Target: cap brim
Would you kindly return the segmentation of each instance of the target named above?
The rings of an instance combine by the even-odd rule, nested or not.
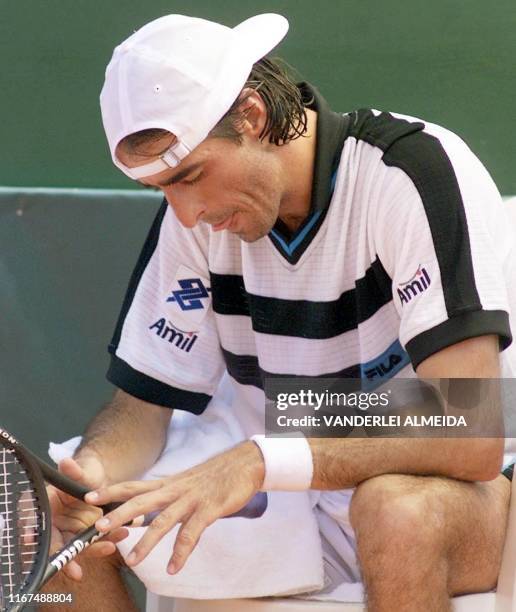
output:
[[[250,53],[253,57],[254,61],[257,61],[266,55],[280,43],[287,33],[289,28],[289,24],[286,18],[278,14],[272,13],[268,13],[252,17],[242,22],[233,29],[248,45]]]

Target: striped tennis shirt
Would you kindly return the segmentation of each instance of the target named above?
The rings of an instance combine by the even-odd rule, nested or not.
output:
[[[292,236],[279,221],[268,235],[250,244],[227,232],[214,232],[203,222],[192,229],[183,228],[164,201],[152,226],[131,279],[112,342],[109,380],[125,391],[148,402],[200,414],[206,409],[225,372],[235,392],[232,400],[263,410],[263,388],[267,378],[308,376],[361,378],[364,388],[371,388],[393,377],[414,377],[417,365],[437,351],[471,337],[495,333],[499,337],[503,377],[516,377],[516,352],[511,340],[510,314],[516,310],[516,246],[500,196],[486,169],[459,137],[442,127],[404,115],[364,109],[344,114],[333,113],[314,87],[301,83],[303,95],[317,114],[317,141],[310,215]]]

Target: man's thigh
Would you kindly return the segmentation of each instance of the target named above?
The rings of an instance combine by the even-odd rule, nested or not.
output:
[[[72,595],[73,603],[72,608],[74,612],[137,612],[137,607],[123,577],[123,573],[130,572],[120,554],[117,552],[112,555],[100,558],[96,558],[83,555],[78,559],[83,571],[83,579],[79,582],[73,581],[62,572],[58,572],[42,589],[42,593],[64,593]],[[45,604],[38,607],[38,612],[60,612],[64,609],[62,604]]]
[[[396,537],[413,538],[416,528],[427,532],[427,542],[433,539],[442,552],[448,566],[448,591],[450,595],[472,592],[488,591],[496,586],[503,550],[510,498],[511,482],[502,474],[492,481],[473,483],[439,477],[400,475],[384,475],[370,479],[358,486],[351,507],[352,522],[362,526],[362,537],[378,538],[378,521],[374,522],[376,531],[367,532],[367,516],[372,507],[382,530],[382,511],[390,516],[383,524],[386,532],[395,524]]]

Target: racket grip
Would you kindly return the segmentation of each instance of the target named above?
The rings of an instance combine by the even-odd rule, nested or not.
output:
[[[48,561],[47,567],[42,579],[41,587],[53,576],[85,549],[96,541],[102,538],[105,534],[98,532],[96,528],[93,526],[87,530],[79,534],[67,543],[65,547],[50,557]]]

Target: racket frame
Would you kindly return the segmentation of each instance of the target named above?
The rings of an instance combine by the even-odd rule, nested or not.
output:
[[[18,612],[24,608],[25,603],[10,601],[9,597],[20,597],[36,593],[40,587],[47,565],[51,536],[51,530],[50,507],[45,483],[41,469],[39,465],[39,460],[22,445],[17,439],[4,429],[0,428],[0,446],[15,453],[32,484],[34,494],[38,501],[41,514],[38,534],[40,542],[30,579],[17,594],[7,594],[7,607],[6,612]]]
[[[100,533],[92,526],[77,534],[62,548],[49,558],[51,534],[51,516],[49,500],[46,490],[46,482],[81,501],[90,489],[72,480],[59,472],[35,455],[6,430],[0,427],[0,445],[12,450],[20,457],[20,463],[30,471],[28,475],[34,487],[34,491],[40,503],[42,518],[41,539],[44,545],[37,553],[38,557],[35,563],[35,570],[30,581],[19,594],[20,598],[24,595],[34,594],[54,575],[88,546],[105,535]],[[6,608],[6,612],[20,612],[26,604],[13,602],[11,606]],[[98,507],[106,514],[121,504],[114,503]]]

